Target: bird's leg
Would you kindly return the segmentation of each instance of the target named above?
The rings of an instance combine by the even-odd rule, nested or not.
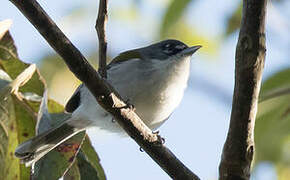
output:
[[[116,107],[117,109],[128,108],[132,110],[133,111],[135,111],[136,110],[133,104],[130,103],[130,99],[126,99],[128,100],[125,100],[126,105],[121,107]]]
[[[125,100],[126,106],[124,107],[129,108],[134,111],[136,110],[133,104],[130,103],[130,99],[127,99],[126,102]]]
[[[160,131],[158,130],[154,131],[151,132],[154,134],[159,135]]]
[[[141,148],[143,147],[139,147],[139,151],[142,152],[143,152],[145,151]]]
[[[157,131],[152,131],[152,133],[157,135],[157,139],[156,144],[159,145],[163,145],[165,142],[165,138],[161,137],[159,134],[159,130],[155,130]],[[143,148],[141,147],[139,147],[140,152],[144,152]]]
[[[164,138],[159,135],[157,135],[158,140],[162,145],[165,144],[165,138]]]
[[[165,138],[164,138],[159,135],[160,131],[158,130],[154,131],[152,131],[152,133],[157,135],[158,142],[161,144],[165,144]]]

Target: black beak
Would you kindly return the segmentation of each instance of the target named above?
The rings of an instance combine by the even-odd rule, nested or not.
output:
[[[203,46],[197,45],[197,46],[193,46],[183,50],[184,51],[182,51],[179,53],[186,56],[190,56],[194,53]]]

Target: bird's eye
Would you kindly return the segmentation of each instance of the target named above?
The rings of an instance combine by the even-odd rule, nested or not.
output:
[[[186,46],[181,44],[175,45],[177,44],[165,44],[163,47],[163,52],[168,55],[174,55],[183,50],[186,49]]]
[[[175,47],[176,49],[180,49],[181,50],[186,49],[186,46],[184,45],[176,45]]]
[[[170,44],[167,44],[166,43],[165,48],[169,48],[170,46]]]

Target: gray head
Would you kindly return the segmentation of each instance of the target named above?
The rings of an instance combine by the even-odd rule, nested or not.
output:
[[[165,60],[171,58],[169,57],[178,56],[180,57],[185,56],[190,56],[200,48],[202,47],[200,46],[195,46],[189,47],[181,41],[171,39],[169,40],[165,40],[148,46],[143,48],[137,49],[141,55],[144,59],[154,59]]]
[[[114,65],[122,63],[132,59],[141,59],[145,60],[152,59],[163,61],[165,60],[172,59],[172,57],[177,57],[177,58],[181,57],[190,56],[202,46],[196,46],[188,47],[187,45],[180,41],[170,39],[172,40],[166,40],[150,45],[146,47],[135,49],[123,52],[113,59],[107,67],[109,69]]]

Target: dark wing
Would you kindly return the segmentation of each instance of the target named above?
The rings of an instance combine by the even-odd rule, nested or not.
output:
[[[138,50],[129,50],[131,51],[127,51],[120,54],[116,57],[107,65],[107,69],[109,69],[113,66],[111,65],[117,64],[130,60],[135,59],[137,58],[142,59],[141,55]],[[65,111],[68,112],[72,113],[75,109],[77,109],[80,103],[81,95],[80,90],[84,85],[85,84],[81,84],[76,90],[72,96],[67,103],[65,107]]]
[[[136,58],[141,59],[142,59],[141,53],[137,50],[128,50],[130,51],[126,51],[121,53],[116,57],[107,65],[107,69],[109,69],[113,66],[111,65],[118,64],[129,60],[138,59]]]
[[[71,113],[76,109],[77,109],[80,104],[80,100],[81,96],[80,90],[84,85],[85,84],[81,84],[76,90],[72,96],[67,103],[65,107],[65,111]]]

